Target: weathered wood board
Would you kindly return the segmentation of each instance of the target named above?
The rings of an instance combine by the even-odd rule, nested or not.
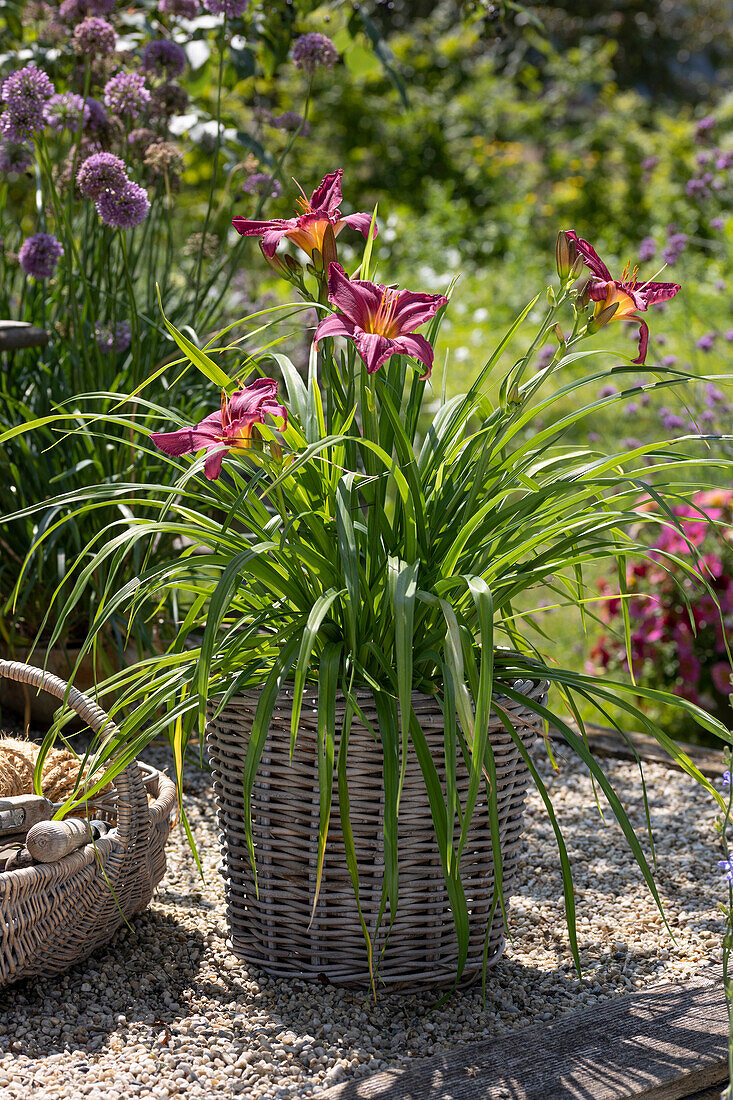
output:
[[[24,322],[0,320],[0,352],[32,347],[43,347],[49,342],[49,334],[45,330]]]
[[[334,1086],[320,1094],[322,1100],[620,1100],[627,1097],[648,1100],[682,1100],[700,1094],[699,1100],[718,1094],[727,1077],[728,1020],[720,968],[711,968],[690,982],[658,986],[637,994],[616,997],[597,1006],[570,1013],[556,1021],[509,1032],[495,1040],[461,1045],[449,1054],[418,1060],[402,1068]]]

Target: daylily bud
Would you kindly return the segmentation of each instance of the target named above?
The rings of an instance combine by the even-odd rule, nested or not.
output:
[[[308,265],[309,269],[312,267],[315,274],[321,274],[324,270],[324,262],[322,253],[318,248],[314,248],[311,254],[311,265]]]
[[[618,308],[618,302],[614,302],[613,304],[603,308],[591,318],[587,325],[587,333],[592,334],[597,332],[612,319]]]
[[[582,256],[578,255],[571,269],[570,274],[573,280],[577,279],[581,274],[586,266]]]
[[[583,310],[586,309],[590,302],[590,280],[588,280],[578,294],[576,301],[576,305],[579,310]]]
[[[262,247],[262,241],[259,242],[260,249],[264,258],[271,268],[282,278],[289,280],[290,278],[286,263],[281,255],[276,254],[272,256],[267,255]]]
[[[565,344],[565,338],[561,327],[559,323],[556,323],[554,327],[554,332],[559,344]]]
[[[523,402],[523,399],[519,391],[518,383],[515,381],[509,389],[507,396],[507,406],[521,406]]]
[[[556,304],[556,296],[553,287],[548,285],[547,290],[547,300],[549,305],[554,307]]]
[[[577,246],[574,240],[568,237],[565,231],[559,231],[556,243],[556,264],[559,277],[562,282],[567,281],[578,255]]]
[[[302,276],[302,266],[297,262],[293,256],[286,254],[284,257],[284,261],[290,276],[299,280]]]
[[[330,264],[337,262],[338,257],[337,254],[336,239],[332,225],[329,223],[324,231],[322,245],[322,259],[324,270],[328,274]]]

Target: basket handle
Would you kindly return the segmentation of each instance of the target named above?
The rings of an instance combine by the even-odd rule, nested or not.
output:
[[[95,733],[105,732],[114,735],[119,734],[119,729],[105,711],[81,692],[60,678],[37,667],[18,662],[0,659],[0,676],[45,691],[62,701],[68,692],[67,703]],[[126,845],[134,839],[138,839],[140,816],[149,823],[149,814],[147,797],[137,764],[133,761],[122,770],[114,779],[118,797],[116,830],[121,841]]]

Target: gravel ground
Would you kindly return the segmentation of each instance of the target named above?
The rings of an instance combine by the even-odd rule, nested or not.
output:
[[[590,782],[574,759],[563,756],[559,775],[542,765],[566,837],[575,874],[583,979],[580,983],[570,961],[552,828],[537,796],[530,796],[526,832],[527,843],[511,920],[512,942],[489,976],[486,1010],[478,990],[456,994],[443,1009],[429,1013],[431,996],[382,996],[376,1006],[364,995],[324,986],[275,980],[242,964],[228,952],[214,808],[205,774],[194,770],[189,777],[188,811],[206,873],[202,883],[179,829],[168,842],[169,871],[150,910],[108,947],[61,977],[13,986],[0,997],[0,1097],[184,1097],[310,1098],[336,1082],[377,1072],[410,1059],[452,1049],[456,1043],[482,1039],[649,985],[686,979],[719,955],[722,923],[715,903],[724,897],[713,825],[713,801],[682,774],[651,764],[645,767],[659,863],[658,883],[674,938],[673,942],[612,819],[600,820]],[[629,807],[637,834],[644,838],[645,820],[636,766],[605,760],[613,784]],[[148,758],[160,766],[163,760],[153,751]]]

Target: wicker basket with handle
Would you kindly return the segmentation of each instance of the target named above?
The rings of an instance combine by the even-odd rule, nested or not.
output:
[[[233,951],[243,959],[281,977],[325,978],[336,984],[365,988],[370,982],[367,954],[346,860],[335,784],[321,891],[313,914],[318,855],[319,799],[317,751],[317,691],[306,691],[292,763],[290,757],[291,694],[283,691],[277,699],[252,795],[253,827],[257,872],[257,893],[246,843],[244,823],[243,766],[259,694],[254,692],[233,696],[218,713],[215,700],[210,703],[207,733],[221,832],[229,925]],[[388,905],[374,947],[379,986],[404,991],[451,985],[455,981],[458,950],[424,779],[414,753],[409,754],[399,813],[399,891],[396,917],[385,948],[385,933],[391,920]],[[351,823],[359,868],[361,909],[372,939],[377,925],[383,882],[383,747],[356,718],[351,725],[347,765]],[[488,806],[482,793],[475,808],[460,868],[470,915],[470,947],[462,983],[477,980],[482,974],[484,942],[494,896],[494,870]],[[521,845],[523,803],[529,774],[516,745],[497,715],[491,715],[490,740],[496,762],[504,896],[509,900]],[[415,694],[412,701],[442,783],[445,779],[443,715],[435,696]],[[530,707],[496,696],[526,746],[537,737],[540,720]],[[496,907],[488,936],[488,962],[497,961],[503,949],[505,933],[501,911]],[[527,696],[544,703],[547,684],[526,681],[514,686]],[[374,729],[379,727],[372,695],[359,693],[359,705]],[[468,773],[459,757],[458,792],[463,806],[468,788]],[[340,729],[345,703],[337,704],[336,729]]]
[[[146,907],[165,870],[165,845],[176,800],[175,785],[164,774],[131,762],[114,780],[115,794],[97,814],[114,822],[114,827],[104,836],[56,862],[0,872],[0,986],[28,977],[58,973],[86,957],[93,950],[110,939],[123,922]],[[26,664],[0,660],[0,676],[50,693],[61,700],[68,690],[68,704],[95,733],[104,730],[105,736],[115,732],[116,726],[100,707],[59,678]],[[155,797],[149,805],[148,793]]]

